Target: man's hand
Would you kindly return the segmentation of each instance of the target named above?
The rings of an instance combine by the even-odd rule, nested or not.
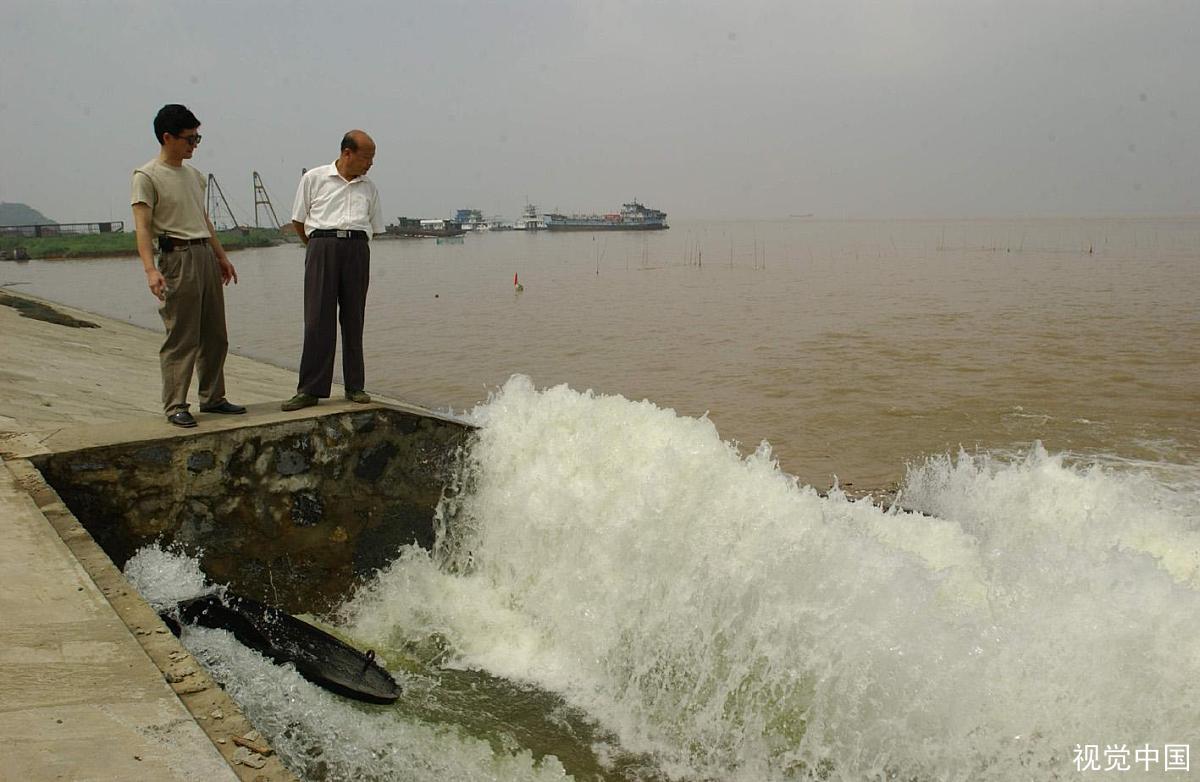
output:
[[[292,225],[305,248],[308,245],[309,239],[305,231],[305,224],[299,221],[293,220]]]
[[[231,281],[236,285],[238,281],[236,270],[227,257],[220,257],[218,260],[222,281],[224,285],[228,285]]]
[[[164,301],[166,293],[167,285],[165,278],[157,268],[152,268],[146,271],[147,282],[150,290],[160,301]]]
[[[235,269],[228,259],[224,249],[221,245],[215,227],[206,214],[205,219],[210,232],[209,244],[218,263],[220,273],[223,285],[227,285],[232,281],[235,285],[239,281]]]

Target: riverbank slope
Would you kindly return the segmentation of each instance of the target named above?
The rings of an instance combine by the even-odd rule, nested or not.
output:
[[[0,572],[5,573],[5,589],[0,592],[0,767],[15,780],[159,780],[280,782],[295,778],[271,755],[262,768],[230,764],[238,750],[233,739],[250,728],[234,704],[198,669],[176,676],[178,666],[198,668],[119,575],[91,540],[63,508],[39,495],[39,477],[25,457],[117,439],[155,439],[179,432],[162,417],[158,360],[159,334],[26,296],[6,294],[0,298],[0,507]],[[350,403],[336,402],[292,413],[279,412],[278,402],[294,393],[296,373],[230,354],[225,369],[231,399],[251,406],[247,416],[197,415],[201,427],[217,429],[313,414]],[[157,656],[151,646],[168,649]]]

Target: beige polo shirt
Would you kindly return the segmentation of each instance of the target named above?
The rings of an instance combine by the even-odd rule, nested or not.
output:
[[[185,163],[179,167],[172,166],[156,158],[134,170],[132,177],[132,204],[144,203],[150,206],[152,211],[152,226],[154,237],[165,235],[180,239],[195,239],[206,238],[211,236],[205,216],[205,199],[206,177],[200,171]]]

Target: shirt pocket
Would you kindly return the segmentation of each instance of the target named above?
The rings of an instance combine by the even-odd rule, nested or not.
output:
[[[350,210],[349,216],[354,222],[358,223],[369,224],[369,220],[370,200],[367,196],[360,193],[352,193],[349,200]]]

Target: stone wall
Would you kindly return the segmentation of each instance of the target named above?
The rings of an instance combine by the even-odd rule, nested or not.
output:
[[[236,592],[298,612],[324,610],[348,592],[356,582],[392,560],[403,544],[433,545],[433,513],[471,430],[461,423],[382,407],[226,431],[53,454],[34,460],[48,482],[119,568],[140,547],[156,541],[201,556],[202,567],[212,581],[229,584]]]

